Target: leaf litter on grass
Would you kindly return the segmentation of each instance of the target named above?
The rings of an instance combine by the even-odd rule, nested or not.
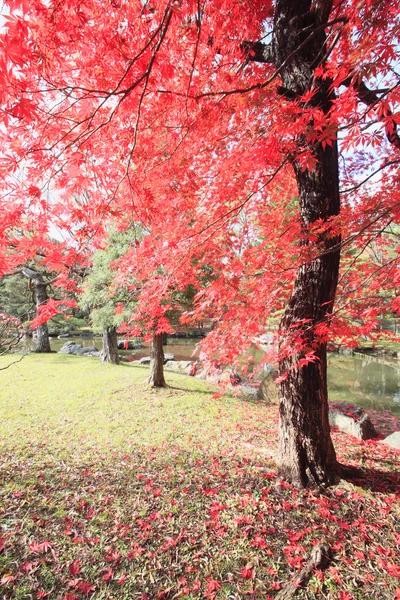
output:
[[[341,598],[345,590],[349,598],[393,598],[399,583],[398,546],[400,542],[398,494],[400,483],[399,474],[394,471],[394,454],[380,445],[354,444],[353,465],[363,464],[364,473],[359,480],[318,491],[296,489],[277,478],[273,464],[255,457],[238,455],[233,447],[214,455],[198,446],[190,449],[165,444],[157,448],[132,448],[128,453],[93,451],[91,459],[74,454],[60,461],[47,455],[44,447],[34,447],[22,457],[10,451],[2,453],[1,468],[3,487],[1,498],[1,581],[3,598],[48,597],[67,600],[89,597],[100,598],[215,598],[272,597],[303,565],[310,548],[322,538],[327,539],[334,551],[334,563],[325,573],[316,573],[304,598]],[[382,477],[386,477],[386,489],[380,490]],[[341,441],[349,454],[348,440]]]
[[[273,598],[284,585],[299,573],[314,545],[325,538],[333,550],[333,561],[326,571],[316,571],[304,590],[298,590],[297,598],[338,600],[378,598],[391,600],[400,595],[400,566],[399,453],[378,442],[361,442],[335,431],[334,440],[341,463],[358,468],[352,480],[321,490],[299,490],[280,480],[265,448],[274,451],[277,422],[276,406],[255,405],[235,399],[210,400],[213,391],[201,391],[201,401],[195,393],[196,382],[179,378],[177,387],[143,394],[143,406],[132,388],[113,395],[112,413],[126,415],[126,402],[135,408],[129,424],[117,419],[124,427],[125,442],[116,429],[94,416],[97,428],[105,427],[102,435],[96,435],[95,428],[79,429],[79,437],[74,439],[68,421],[63,432],[60,420],[57,439],[37,421],[34,433],[27,422],[24,440],[9,438],[3,442],[0,464],[1,489],[0,494],[0,596],[7,599],[46,598],[53,600],[110,599],[212,599]],[[153,417],[147,424],[136,412],[144,409]],[[90,409],[79,403],[80,415],[87,419]],[[147,426],[150,431],[138,433],[136,442],[133,432]],[[182,393],[192,398],[188,406]],[[76,411],[69,412],[75,423]]]

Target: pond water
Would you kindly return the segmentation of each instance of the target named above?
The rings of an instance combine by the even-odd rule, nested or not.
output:
[[[400,415],[400,361],[380,358],[357,354],[352,356],[347,356],[335,353],[328,353],[328,378],[329,396],[332,401],[339,401],[356,402],[366,409],[383,410],[388,410],[395,414]],[[176,360],[190,360],[198,339],[182,338],[169,338],[164,351],[175,355]],[[100,350],[102,346],[102,337],[82,337],[84,338],[51,339],[51,348],[57,352],[68,340],[86,346],[95,346]],[[122,355],[130,355],[137,359],[150,354],[147,346],[141,349],[121,351]]]
[[[356,402],[366,409],[383,410],[388,410],[395,414],[400,415],[400,361],[362,355],[345,356],[330,352],[328,362],[328,384],[330,400],[334,400]]]

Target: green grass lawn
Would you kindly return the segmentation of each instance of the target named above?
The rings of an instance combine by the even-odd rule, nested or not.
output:
[[[0,423],[0,437],[22,448],[35,444],[43,444],[59,453],[69,452],[73,449],[80,452],[93,447],[126,450],[139,445],[160,445],[164,443],[174,443],[186,448],[190,444],[208,443],[219,447],[223,445],[225,437],[231,438],[233,432],[246,427],[249,415],[247,404],[228,397],[216,400],[210,398],[216,392],[200,380],[168,372],[166,376],[169,388],[165,389],[151,389],[146,386],[147,368],[124,363],[119,366],[103,364],[97,359],[55,354],[45,356],[32,354],[1,373],[0,405],[3,417]],[[248,426],[250,438],[261,428],[265,429],[263,407],[252,404],[251,422]],[[2,359],[0,367],[11,362],[12,357]]]
[[[53,600],[108,599],[213,599],[272,598],[301,570],[314,544],[325,538],[333,549],[333,563],[323,572],[318,570],[296,597],[304,599],[325,598],[338,600],[400,597],[400,570],[398,566],[399,524],[399,454],[376,442],[362,443],[335,432],[334,439],[341,461],[361,468],[358,479],[323,490],[298,490],[278,479],[272,458],[276,450],[277,408],[228,396],[215,397],[215,391],[197,379],[167,372],[168,389],[152,390],[146,387],[147,368],[130,365],[103,365],[96,359],[54,354],[32,355],[0,372],[0,522],[0,597],[17,599],[46,598]],[[0,367],[4,367],[16,357],[2,357]]]

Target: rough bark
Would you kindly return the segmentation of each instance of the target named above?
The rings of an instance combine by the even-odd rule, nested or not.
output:
[[[40,306],[46,303],[48,299],[47,288],[49,282],[45,281],[42,274],[30,268],[24,267],[22,270],[23,275],[33,281],[36,307],[36,313],[38,316]],[[51,351],[50,342],[47,323],[43,323],[36,328],[36,346],[35,353],[50,353]]]
[[[37,353],[50,353],[51,351],[50,342],[47,323],[43,323],[36,328],[36,333],[37,343],[35,351]],[[39,274],[39,278],[35,278],[34,281],[36,302],[37,314],[39,314],[38,310],[41,305],[46,303],[48,299],[47,290],[47,285]]]
[[[340,255],[338,239],[325,231],[310,250],[312,258],[299,268],[290,299],[281,323],[282,341],[283,346],[295,331],[300,329],[304,342],[304,350],[289,357],[282,357],[279,366],[280,373],[284,378],[280,385],[280,419],[278,462],[282,475],[294,483],[303,486],[311,482],[319,484],[331,484],[337,479],[338,465],[330,434],[328,410],[326,344],[317,338],[314,326],[328,320],[332,311],[338,279]],[[321,3],[320,10],[311,11],[311,2],[292,3],[288,0],[277,2],[276,33],[273,43],[278,63],[283,63],[292,52],[293,57],[282,71],[282,85],[298,98],[314,85],[315,94],[312,102],[328,115],[335,97],[328,80],[318,80],[313,77],[313,73],[325,51],[325,32],[322,26],[329,17],[331,2]],[[312,150],[317,160],[317,167],[313,170],[303,169],[294,155],[292,162],[298,186],[301,222],[304,232],[303,249],[307,243],[307,233],[315,221],[328,223],[330,218],[338,215],[340,210],[338,152],[336,141],[324,147],[319,143],[309,146],[306,133],[298,141],[299,150]],[[302,366],[298,363],[310,349],[315,351],[316,361]],[[303,43],[302,50],[295,51]]]
[[[154,334],[152,341],[151,352],[150,356],[151,358],[149,375],[147,381],[152,387],[165,387],[166,385],[164,377],[164,367],[163,369],[164,362],[163,339],[163,334]]]
[[[101,354],[101,358],[102,362],[107,362],[118,365],[119,364],[118,343],[117,334],[117,330],[115,327],[103,328],[103,348]]]
[[[326,235],[318,240],[319,255],[299,268],[290,300],[281,323],[282,343],[300,327],[306,350],[315,349],[316,361],[301,367],[297,364],[304,356],[305,351],[282,359],[279,366],[280,374],[286,377],[280,385],[280,399],[279,465],[283,475],[292,481],[303,486],[311,480],[317,483],[333,483],[336,479],[338,468],[329,429],[328,408],[326,344],[321,342],[315,335],[314,326],[328,320],[333,307],[338,278],[340,253],[338,247],[339,238]],[[318,219],[325,221],[339,213],[339,183],[337,146],[335,142],[332,147],[327,146],[324,151],[320,145],[316,150],[319,162],[314,172],[304,171],[294,162],[294,167],[299,190],[301,219],[305,229]]]
[[[309,245],[309,259],[305,259],[297,274],[291,296],[280,326],[282,357],[279,366],[280,375],[284,377],[280,385],[280,418],[278,464],[283,476],[299,486],[304,486],[309,483],[330,484],[337,479],[338,466],[329,428],[326,367],[326,344],[317,337],[314,326],[328,320],[331,314],[337,286],[340,255],[338,238],[325,231],[314,246]],[[311,88],[315,93],[310,102],[328,116],[334,97],[330,80],[314,78],[314,70],[324,61],[326,38],[325,28],[332,6],[332,1],[278,0],[275,7],[274,32],[269,51],[262,51],[263,62],[266,56],[279,69],[282,85],[278,90],[290,101],[298,101]],[[307,233],[314,222],[326,223],[340,212],[338,156],[337,144],[334,140],[331,146],[311,142],[308,136],[313,126],[311,120],[307,129],[297,140],[298,152],[312,151],[318,163],[314,170],[304,170],[297,160],[297,154],[290,156],[298,186],[300,215],[304,236],[301,242],[303,251],[308,249]],[[286,348],[294,333],[301,333],[304,340],[304,348],[288,358]],[[299,362],[309,350],[315,350],[316,361],[302,366]],[[258,47],[252,59],[262,53]]]

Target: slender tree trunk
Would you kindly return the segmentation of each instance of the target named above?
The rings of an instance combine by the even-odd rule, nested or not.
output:
[[[37,345],[35,351],[37,353],[50,353],[51,351],[48,329],[47,323],[43,323],[36,328]],[[33,279],[35,288],[36,306],[37,310],[37,314],[39,314],[38,310],[41,305],[46,303],[48,299],[46,282],[45,284],[40,274]]]
[[[163,369],[164,362],[163,339],[163,334],[155,334],[152,340],[151,353],[150,372],[147,380],[149,384],[153,387],[165,387],[166,385],[164,377],[164,367]]]
[[[103,328],[103,348],[101,354],[101,358],[102,362],[107,362],[118,365],[119,364],[118,343],[117,334],[117,330],[115,327]]]

